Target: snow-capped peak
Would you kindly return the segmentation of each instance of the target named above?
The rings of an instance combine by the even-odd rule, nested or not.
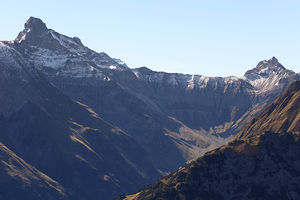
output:
[[[47,28],[46,24],[40,19],[32,17],[30,17],[27,21],[24,26],[24,30],[20,32],[15,40],[15,44],[19,46],[21,45],[27,47],[35,46],[36,47],[62,53],[69,53],[69,52],[77,54],[85,53],[90,50],[82,44],[79,38],[75,37],[72,38],[58,33],[53,30]]]
[[[59,75],[74,77],[104,77],[102,70],[104,68],[112,70],[124,70],[128,68],[126,64],[122,61],[113,59],[103,52],[99,53],[94,51],[83,45],[80,39],[76,37],[69,37],[47,28],[46,24],[38,18],[30,17],[24,26],[24,30],[20,32],[17,38],[13,42],[14,46],[16,47],[29,58],[32,63],[40,70],[48,72],[50,67],[51,68],[50,72]],[[93,70],[89,69],[93,66]]]
[[[252,69],[247,71],[244,76],[248,78],[249,79],[254,79],[256,78],[255,74],[266,77],[270,75],[273,72],[287,71],[287,69],[286,69],[278,62],[277,58],[273,57],[272,58],[268,60],[264,60],[258,63],[256,67]]]
[[[284,78],[291,76],[295,72],[288,70],[279,63],[277,58],[273,57],[271,59],[262,61],[258,63],[258,65],[254,68],[250,70],[248,70],[242,78],[243,79],[247,81],[255,88],[260,92],[263,92],[279,84],[279,81]]]

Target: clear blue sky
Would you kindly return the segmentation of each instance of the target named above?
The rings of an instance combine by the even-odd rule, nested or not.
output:
[[[85,45],[97,51],[103,51],[114,57],[121,58],[131,67],[146,66],[154,70],[200,74],[212,76],[225,76],[232,75],[241,76],[246,70],[255,66],[259,61],[276,56],[283,65],[297,72],[300,72],[300,1],[282,0],[201,0],[100,0],[53,0],[49,1],[33,0],[22,1],[18,0],[1,1],[0,40],[11,40],[15,38],[19,31],[23,29],[24,22],[31,16],[39,17],[46,23],[48,27],[66,35],[79,37]]]

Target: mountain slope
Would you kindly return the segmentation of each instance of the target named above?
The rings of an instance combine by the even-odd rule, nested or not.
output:
[[[1,179],[0,184],[0,199],[3,200],[9,199],[13,200],[18,199],[54,199],[69,199],[68,194],[65,193],[65,189],[57,182],[44,174],[35,168],[31,166],[15,154],[13,152],[0,142],[0,161],[1,159],[0,168],[0,175]]]
[[[271,104],[257,117],[253,119],[250,123],[245,126],[239,134],[237,134],[237,138],[246,138],[255,133],[260,133],[266,131],[270,131],[278,133],[284,133],[288,132],[299,133],[300,129],[300,92],[299,94],[300,86],[299,81],[290,86],[284,93]]]
[[[100,196],[104,199],[108,199],[120,193],[134,190],[156,179],[160,174],[149,161],[147,153],[125,132],[105,120],[86,105],[72,100],[54,87],[48,82],[40,71],[36,70],[23,54],[16,50],[11,42],[0,42],[0,78],[1,82],[0,89],[0,100],[1,104],[0,113],[0,141],[13,152],[34,168],[46,174],[41,183],[41,189],[45,188],[45,196],[49,195],[49,199],[56,198],[52,193],[54,183],[48,184],[42,183],[47,175],[57,181],[65,190],[71,199],[96,199]],[[0,195],[16,199],[23,188],[18,188],[12,195],[10,189]],[[27,187],[28,195],[37,195],[35,183]],[[0,188],[5,187],[6,182],[1,182]],[[23,175],[26,179],[26,170]],[[7,161],[1,159],[2,163]]]
[[[290,86],[280,97],[241,131],[242,140],[238,139],[220,148],[205,154],[204,156],[182,168],[136,194],[127,196],[125,199],[141,199],[145,200],[150,199],[170,199],[174,200],[179,199],[270,199],[299,199],[300,195],[300,172],[299,170],[300,162],[298,158],[300,154],[299,130],[300,117],[293,118],[295,114],[299,115],[300,99],[300,80]],[[281,119],[285,119],[282,124]]]
[[[162,114],[160,110],[149,98],[142,94],[138,94],[130,88],[121,83],[122,79],[127,79],[136,78],[130,69],[121,65],[103,53],[97,53],[89,49],[80,43],[73,48],[73,39],[54,32],[53,30],[47,28],[41,20],[34,18],[30,18],[25,25],[25,29],[20,33],[18,38],[12,43],[13,47],[29,60],[35,68],[39,69],[53,85],[72,98],[87,105],[106,119],[116,124],[134,138],[147,152],[151,161],[156,168],[164,173],[175,169],[185,161],[180,152],[170,138],[163,133],[165,127],[173,127],[173,122],[166,116]],[[21,35],[24,40],[19,40]]]

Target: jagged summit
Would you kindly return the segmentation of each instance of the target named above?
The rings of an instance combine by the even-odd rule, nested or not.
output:
[[[263,92],[278,85],[281,80],[285,78],[295,74],[292,70],[288,70],[282,65],[281,64],[276,57],[272,57],[271,59],[262,61],[258,63],[256,67],[250,70],[248,70],[242,78],[243,79],[247,81],[255,88],[261,92]]]
[[[278,60],[274,55],[271,59],[262,61],[262,63],[268,63],[274,65],[275,64],[279,64],[279,61]]]
[[[13,41],[13,45],[20,51],[25,54],[36,67],[46,73],[51,72],[62,76],[66,76],[74,78],[93,77],[106,80],[108,78],[101,72],[104,67],[105,68],[116,70],[123,70],[128,68],[126,64],[119,60],[115,60],[103,52],[99,53],[92,50],[82,44],[81,40],[77,37],[69,37],[47,28],[46,24],[41,19],[33,17],[30,17],[24,25],[25,29],[18,34],[17,38]]]
[[[282,65],[281,64],[276,57],[272,57],[272,58],[268,60],[264,60],[258,63],[258,64],[255,69],[261,69],[270,68],[274,70],[279,70],[281,69],[286,70],[286,68]],[[247,72],[246,73],[247,75]]]
[[[257,74],[268,75],[268,72],[275,71],[286,70],[286,68],[279,63],[278,59],[275,57],[270,58],[272,59],[260,61],[255,68],[252,69],[247,71],[244,76],[248,77],[249,79],[254,78],[250,75],[254,74]]]
[[[79,38],[75,37],[72,38],[58,33],[51,29],[48,29],[46,25],[41,19],[33,17],[30,17],[26,22],[24,25],[24,30],[21,31],[17,37],[14,42],[17,43],[21,43],[24,45],[31,45],[40,47],[53,50],[58,50],[63,48],[61,47],[69,48],[71,49],[74,48],[80,49],[85,47],[84,46]],[[74,45],[67,45],[67,43],[71,43]]]
[[[26,21],[26,22],[24,25],[24,30],[20,32],[15,40],[16,43],[20,43],[24,41],[29,41],[33,42],[35,41],[47,32],[48,30],[45,23],[40,19],[39,18],[31,17]],[[32,39],[35,38],[35,40]]]
[[[273,56],[271,59],[272,61],[277,62],[278,62],[278,59],[277,58]]]
[[[41,19],[33,17],[30,17],[27,21],[24,26],[26,28],[24,29],[39,30],[45,30],[47,29],[46,25]]]

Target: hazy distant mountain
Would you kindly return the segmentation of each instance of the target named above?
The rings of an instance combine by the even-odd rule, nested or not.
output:
[[[300,199],[300,172],[299,168],[300,144],[299,138],[300,130],[300,80],[290,86],[280,97],[264,110],[264,112],[254,119],[239,133],[239,137],[234,141],[213,151],[207,153],[202,157],[178,170],[170,175],[165,177],[156,183],[133,195],[129,195],[124,199],[131,200],[150,200],[158,199],[162,200],[197,199],[291,199]]]
[[[176,74],[152,71],[146,67],[131,69],[122,61],[94,51],[83,45],[79,38],[65,36],[50,29],[39,19],[31,17],[26,23],[24,28],[14,41],[0,42],[0,101],[1,127],[0,141],[25,162],[55,180],[65,190],[66,198],[95,199],[100,196],[104,199],[139,189],[156,179],[213,149],[225,144],[230,138],[240,131],[243,125],[249,121],[271,102],[292,82],[299,79],[300,75],[286,69],[274,58],[259,63],[254,69],[250,70],[242,77],[208,77],[197,75]]]

